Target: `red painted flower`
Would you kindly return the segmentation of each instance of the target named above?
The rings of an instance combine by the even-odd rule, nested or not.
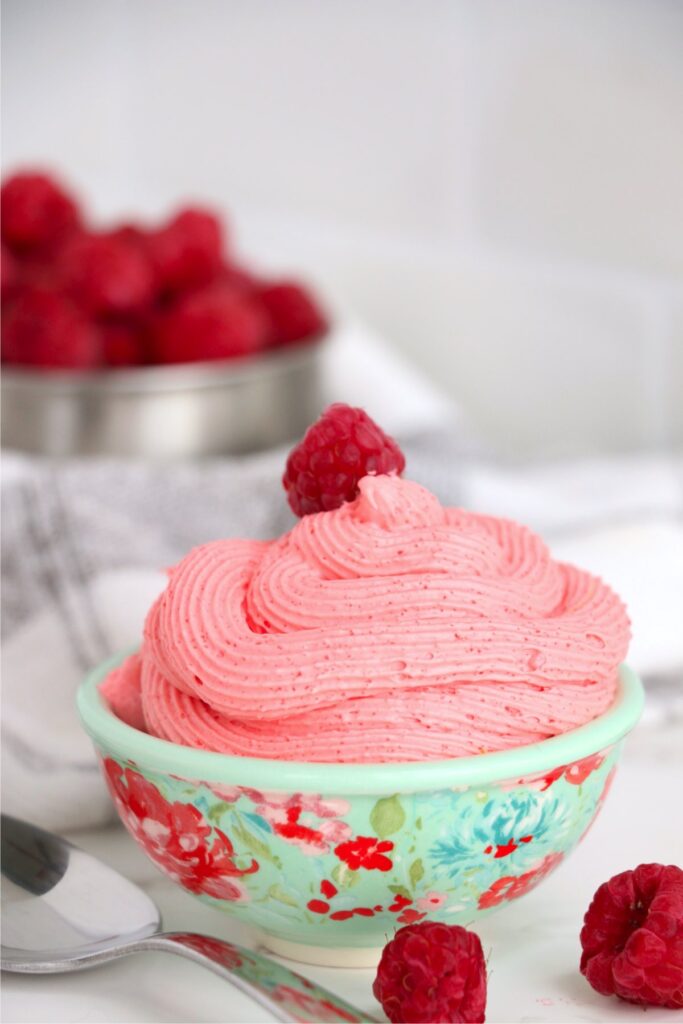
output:
[[[519,876],[505,876],[498,879],[479,897],[478,905],[480,909],[486,909],[496,906],[506,900],[512,900],[526,893],[536,886],[562,859],[563,855],[558,852],[546,855],[537,867]]]
[[[484,848],[484,853],[488,855],[493,853],[494,859],[500,859],[510,855],[519,848],[520,843],[529,843],[534,839],[533,835],[529,835],[520,837],[519,843],[516,842],[513,837],[505,844],[498,844],[495,846],[491,844]]]
[[[149,856],[163,871],[190,891],[232,901],[246,901],[249,893],[237,878],[258,871],[259,865],[254,859],[247,868],[239,868],[234,861],[234,848],[228,836],[219,829],[213,830],[197,808],[189,804],[166,801],[157,788],[139,773],[129,768],[124,768],[111,758],[103,760],[105,778],[122,820],[135,839],[143,846]]]
[[[567,782],[577,786],[583,783],[590,774],[600,768],[605,758],[603,754],[593,754],[577,762],[559,766],[534,781],[541,784],[537,786],[541,791],[545,791],[559,779],[564,777]]]
[[[313,994],[303,992],[283,983],[279,983],[273,990],[273,995],[281,1006],[289,1009],[292,1014],[292,1018],[296,1020],[313,1020],[318,1021],[322,1024],[331,1024],[339,1021],[358,1022],[359,1018],[348,1011],[341,1005],[335,1005],[321,995],[317,995],[316,990],[312,988]]]
[[[336,886],[327,880],[323,880],[320,886],[321,892],[327,899],[312,899],[307,902],[307,910],[320,915],[327,915],[331,909],[329,901],[339,894]],[[372,917],[383,910],[382,904],[372,907],[358,907],[339,909],[330,913],[330,919],[336,921],[346,921],[355,916]]]
[[[357,907],[349,909],[344,909],[336,911],[330,914],[330,920],[341,921],[347,920],[354,916],[368,917],[372,917],[382,909],[380,905],[378,912],[375,908],[365,907]]]
[[[540,791],[546,791],[556,781],[562,777],[565,771],[566,766],[562,765],[555,768],[542,777]]]
[[[255,961],[231,944],[211,937],[192,933],[175,933],[176,941],[180,941],[185,946],[191,948],[211,958],[229,969],[241,968],[245,961],[254,965]]]
[[[570,765],[566,767],[565,777],[567,782],[577,786],[584,782],[589,775],[600,767],[604,761],[604,757],[599,754],[594,754]]]
[[[422,913],[411,908],[405,910],[397,919],[400,923],[408,925],[413,924],[418,922],[426,917],[426,913]]]
[[[295,803],[271,812],[269,816],[263,815],[269,820],[275,834],[287,841],[299,845],[303,852],[309,854],[317,854],[329,852],[328,838],[333,840],[345,837],[350,830],[349,826],[342,822],[324,821],[320,828],[315,828],[300,821],[304,809],[301,804]]]
[[[361,869],[387,871],[392,868],[392,861],[385,855],[394,849],[393,841],[387,840],[379,840],[374,837],[359,836],[355,839],[339,844],[335,849],[335,853],[339,859],[345,862],[352,871]]]
[[[246,787],[241,792],[254,803],[254,810],[269,823],[274,833],[285,841],[297,845],[304,854],[314,856],[329,853],[331,844],[343,842],[351,835],[351,828],[346,822],[339,820],[338,815],[347,814],[350,808],[348,802],[337,799],[323,799],[320,795],[300,794],[263,793]]]
[[[438,909],[444,906],[448,901],[448,894],[443,892],[430,891],[423,897],[416,900],[416,907],[418,911],[429,911]]]
[[[399,893],[395,895],[393,903],[389,905],[388,910],[393,913],[397,913],[403,910],[412,903],[413,900]]]
[[[314,913],[321,914],[327,914],[330,908],[330,904],[327,901],[318,899],[311,899],[307,904],[307,908]]]

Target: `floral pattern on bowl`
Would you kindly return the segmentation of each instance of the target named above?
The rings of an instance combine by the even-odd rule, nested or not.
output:
[[[314,764],[228,756],[169,743],[128,726],[113,714],[100,695],[100,683],[125,655],[119,655],[95,669],[82,684],[77,699],[79,714],[100,758],[106,781],[123,823],[157,867],[199,899],[259,930],[262,943],[277,952],[312,963],[366,967],[398,926],[427,919],[466,924],[525,895],[557,868],[590,828],[609,790],[624,740],[640,716],[643,704],[643,686],[630,668],[623,664],[614,703],[605,713],[578,729],[528,746],[444,761],[377,764]]]
[[[105,779],[124,825],[158,867],[188,891],[281,939],[327,946],[380,945],[396,927],[429,918],[450,923],[471,922],[476,916],[526,894],[555,868],[585,834],[598,812],[611,785],[621,743],[542,774],[490,784],[375,797],[363,794],[349,797],[258,790],[250,787],[221,785],[153,771],[100,749]]]
[[[288,1012],[292,1020],[305,1022],[314,1020],[320,1024],[337,1024],[345,1022],[359,1024],[369,1018],[362,1017],[340,999],[321,989],[308,978],[284,968],[274,960],[263,957],[256,953],[207,936],[190,933],[175,933],[176,939],[181,940],[183,945],[211,958],[277,1001],[280,1008]]]

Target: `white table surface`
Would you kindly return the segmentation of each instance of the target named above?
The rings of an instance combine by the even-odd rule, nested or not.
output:
[[[641,723],[628,742],[622,765],[600,818],[585,841],[557,871],[534,892],[484,919],[477,928],[489,958],[489,998],[487,1016],[488,1024],[552,1024],[556,1022],[672,1022],[678,1018],[676,1011],[636,1007],[595,994],[578,972],[579,934],[582,916],[597,885],[615,873],[646,861],[683,862],[683,835],[677,800],[680,794],[682,725],[657,726]],[[4,1023],[36,1022],[215,1022],[247,1024],[271,1020],[267,1013],[202,967],[161,954],[142,954],[76,975],[32,977],[4,974],[1,1002]],[[120,827],[74,834],[69,838],[142,884],[162,908],[166,928],[196,930],[251,945],[251,937],[242,926],[190,896],[159,875]],[[307,967],[303,972],[383,1020],[371,992],[374,971]]]

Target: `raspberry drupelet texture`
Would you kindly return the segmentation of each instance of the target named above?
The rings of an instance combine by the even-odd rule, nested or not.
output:
[[[188,208],[181,211],[165,226],[149,235],[147,242],[148,251],[161,289],[174,292],[206,284],[215,278],[221,267],[223,242],[221,225],[217,217],[209,211],[197,208]]]
[[[637,868],[617,874],[598,888],[586,913],[580,938],[582,949],[580,969],[593,988],[604,995],[616,995],[630,1002],[676,1008],[683,1008],[683,870],[675,865],[641,864]]]
[[[2,329],[2,362],[42,368],[83,370],[92,368],[97,364],[99,356],[99,338],[96,328],[66,296],[44,288],[27,288],[20,295],[3,318]]]
[[[292,511],[300,517],[312,513],[331,510],[357,497],[359,480],[369,474],[383,475],[394,473],[400,475],[405,467],[405,459],[396,442],[382,431],[364,410],[339,403],[329,407],[307,431],[302,440],[289,454],[282,482]]]
[[[272,331],[272,345],[286,345],[318,338],[328,329],[328,322],[325,315],[309,292],[298,283],[282,281],[263,285],[258,289],[258,296],[270,320]]]
[[[119,224],[119,225],[108,232],[108,236],[113,239],[124,242],[129,245],[135,246],[140,251],[147,252],[150,232],[143,225],[130,221]]]
[[[83,308],[93,314],[131,314],[146,308],[153,298],[154,282],[152,270],[147,259],[138,246],[123,238],[117,233],[96,235],[81,235],[65,246],[62,258],[61,272],[67,288]]]
[[[154,331],[153,344],[154,362],[173,363],[225,359],[251,355],[263,349],[267,341],[268,327],[265,316],[261,309],[247,297],[231,289],[220,286],[211,286],[206,289],[183,296],[159,320]]]
[[[49,248],[78,226],[79,216],[75,201],[51,178],[41,173],[19,173],[9,178],[2,186],[0,197],[3,241],[11,248],[21,252]]]
[[[20,272],[15,258],[9,248],[2,244],[0,252],[1,294],[2,301],[10,300],[16,293],[20,283]]]
[[[484,1021],[487,995],[486,964],[480,940],[476,934],[460,926],[429,922],[402,927],[384,948],[372,990],[390,1021],[417,1024],[461,1024]]]
[[[110,322],[105,322],[100,325],[101,347],[101,357],[103,365],[113,368],[123,368],[143,365],[146,360],[145,332],[137,324]]]
[[[216,286],[242,294],[250,294],[258,304],[257,284],[255,276],[245,268],[229,262],[223,262],[217,272],[214,282]]]

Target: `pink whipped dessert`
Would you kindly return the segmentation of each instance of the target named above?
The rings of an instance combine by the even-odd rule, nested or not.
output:
[[[540,537],[513,522],[442,505],[428,490],[396,475],[367,475],[357,484],[357,496],[332,510],[306,515],[287,534],[273,541],[223,540],[195,548],[169,573],[169,584],[148,613],[141,650],[112,672],[101,688],[112,709],[131,725],[178,744],[234,755],[318,762],[381,762],[441,759],[502,750],[548,738],[580,726],[606,710],[616,694],[617,671],[629,644],[629,623],[623,603],[602,581],[575,567],[554,561]]]

